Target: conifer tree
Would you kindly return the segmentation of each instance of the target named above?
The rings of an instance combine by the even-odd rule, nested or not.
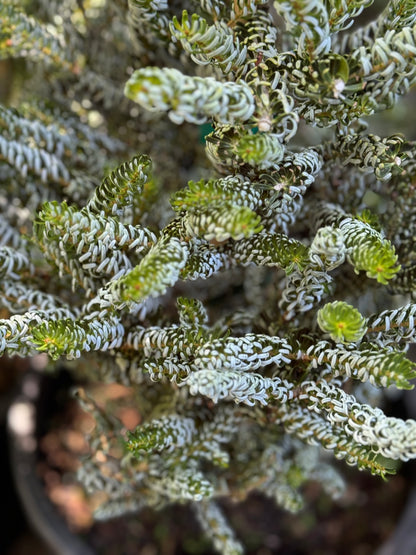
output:
[[[218,553],[235,554],[245,551],[216,502],[225,495],[240,500],[255,488],[291,512],[302,508],[301,484],[316,478],[335,499],[343,493],[343,478],[329,465],[328,454],[382,478],[394,472],[395,462],[416,458],[416,421],[387,417],[379,405],[381,387],[412,388],[416,370],[405,351],[416,338],[416,142],[393,129],[381,137],[371,127],[406,96],[416,81],[416,8],[414,0],[393,0],[368,23],[362,22],[373,0],[300,1],[132,0],[75,1],[7,0],[0,5],[0,60],[13,60],[13,93],[0,104],[0,354],[27,356],[47,352],[52,370],[56,360],[64,360],[81,379],[124,384],[132,389],[142,424],[127,432],[109,407],[103,409],[86,389],[76,391],[80,403],[97,421],[89,439],[91,450],[77,474],[88,496],[103,490],[107,499],[96,510],[96,519],[111,518],[147,506],[159,508],[171,503],[189,503]]]

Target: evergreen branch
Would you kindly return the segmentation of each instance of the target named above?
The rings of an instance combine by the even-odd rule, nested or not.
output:
[[[94,518],[98,521],[104,521],[122,516],[126,514],[138,512],[147,505],[146,504],[143,498],[130,498],[122,497],[124,498],[110,499],[108,500],[94,510]],[[81,483],[84,483],[83,476],[87,474],[89,469],[82,466],[81,465],[78,478]],[[102,491],[106,490],[103,488],[96,488]],[[117,491],[119,491],[119,484],[117,484]]]
[[[142,369],[150,374],[152,381],[158,381],[165,377],[172,381],[182,381],[193,371],[208,370],[252,371],[272,364],[280,366],[289,362],[290,346],[284,339],[257,334],[248,334],[242,337],[232,337],[216,338],[208,331],[199,327],[195,329],[187,327],[180,327],[160,328],[156,327],[144,328],[135,326],[128,333],[123,348],[141,352],[143,357]]]
[[[100,156],[101,149],[111,152],[119,152],[124,150],[126,146],[124,142],[117,138],[109,135],[99,128],[94,128],[82,121],[67,108],[64,106],[58,106],[50,101],[38,98],[36,104],[25,102],[21,104],[19,110],[21,114],[31,122],[36,122],[44,124],[47,130],[52,130],[55,137],[55,126],[57,126],[57,134],[62,137],[62,141],[69,143],[73,151],[79,151],[80,155],[85,154],[89,165],[92,160]],[[50,141],[45,139],[48,145]]]
[[[229,269],[232,265],[232,261],[228,255],[220,250],[215,246],[204,240],[194,238],[189,242],[190,254],[184,267],[181,273],[182,280],[195,280],[200,278],[207,279],[221,270]]]
[[[302,387],[301,398],[305,400],[309,409],[324,415],[329,422],[342,427],[358,445],[371,447],[373,451],[389,459],[406,461],[416,457],[415,441],[416,433],[416,422],[412,420],[404,421],[398,418],[386,416],[381,409],[371,407],[365,404],[357,403],[355,398],[338,388],[323,382],[305,382]]]
[[[288,89],[298,102],[298,115],[304,118],[309,124],[327,127],[340,124],[347,125],[355,119],[376,111],[376,105],[370,96],[360,96],[361,87],[352,79],[350,66],[347,58],[333,52],[323,54],[317,59],[308,64],[303,60],[302,56],[295,57],[287,54],[283,56],[279,71],[284,73],[285,79]]]
[[[372,5],[375,0],[332,0],[330,3],[330,8],[328,12],[328,21],[331,32],[331,34],[346,30],[352,26],[354,22],[354,18],[358,17],[364,9]],[[352,36],[356,33],[352,33],[347,36]]]
[[[298,152],[293,152],[287,151],[281,165],[286,172],[291,172],[294,181],[298,182],[300,181],[307,186],[311,185],[322,168],[323,164],[323,158],[315,147],[308,147]]]
[[[285,81],[280,78],[280,65],[275,58],[269,58],[257,66],[257,59],[254,63],[254,66],[245,78],[252,89],[256,92],[257,99],[257,107],[254,119],[260,132],[268,132],[273,131],[281,142],[288,143],[296,134],[298,129],[299,117],[298,111],[295,106],[295,99]]]
[[[369,278],[375,278],[380,284],[385,284],[399,272],[400,267],[397,263],[397,256],[394,248],[389,241],[375,236],[372,229],[366,224],[350,218],[347,218],[341,222],[339,226],[345,238],[345,242],[347,249],[349,249],[347,256],[353,265],[356,272],[364,269]]]
[[[172,452],[183,448],[191,443],[196,433],[195,423],[193,419],[173,414],[153,420],[148,423],[141,425],[132,432],[128,432],[126,444],[127,448],[134,453],[139,456],[141,451],[150,452],[159,452],[163,450],[167,452]]]
[[[22,249],[24,252],[27,248],[27,239],[21,235],[18,229],[2,214],[0,214],[0,246],[8,246],[15,249]]]
[[[182,189],[175,193],[171,197],[171,204],[175,211],[179,213],[185,210],[202,207],[208,207],[226,202],[236,206],[243,206],[254,210],[261,205],[261,193],[257,189],[253,188],[252,184],[241,176],[233,176],[229,176],[215,180],[201,180],[197,182],[189,181],[187,189]]]
[[[193,3],[204,13],[212,20],[222,19],[228,16],[228,6],[225,5],[224,2],[217,0],[193,0]]]
[[[27,58],[34,61],[40,61],[52,64],[66,70],[74,70],[74,63],[69,61],[68,52],[63,39],[51,25],[43,25],[34,18],[27,15],[22,8],[18,7],[14,3],[4,2],[0,8],[0,59],[17,58]]]
[[[337,459],[345,459],[346,463],[352,466],[357,466],[360,470],[364,469],[369,470],[371,474],[383,477],[387,474],[392,473],[382,463],[377,461],[377,453],[369,446],[360,444],[360,442],[354,439],[346,432],[335,423],[331,423],[322,415],[318,411],[315,413],[308,408],[304,408],[299,404],[291,402],[287,404],[282,404],[273,407],[273,412],[276,417],[276,421],[282,423],[287,433],[292,434],[311,445],[320,445],[326,449],[332,451]]]
[[[168,4],[167,0],[129,0],[129,9],[141,19],[148,20],[154,20],[162,15],[163,19],[163,14],[156,12],[162,12],[168,9]]]
[[[373,385],[387,387],[394,384],[398,389],[409,389],[413,387],[409,380],[416,378],[416,369],[413,363],[402,353],[393,351],[389,348],[375,349],[367,344],[362,345],[360,349],[352,349],[342,348],[339,344],[335,348],[325,341],[321,341],[307,349],[306,354],[311,360],[314,368],[323,363],[329,363],[335,376],[345,375],[349,377],[363,381],[368,381]]]
[[[264,199],[265,209],[265,216],[275,224],[277,219],[281,228],[286,234],[289,226],[293,224],[304,203],[304,195],[322,168],[323,159],[314,148],[307,148],[300,152],[290,152],[286,150],[284,157],[278,168],[270,168],[267,173],[261,173],[254,183],[267,194]],[[265,228],[268,228],[265,221]]]
[[[354,267],[356,273],[364,269],[368,277],[375,279],[381,284],[385,284],[390,280],[399,272],[400,268],[397,264],[397,256],[393,245],[378,232],[365,222],[359,220],[349,216],[337,207],[330,205],[321,204],[318,209],[317,220],[318,228],[322,225],[334,225],[339,228],[344,237],[344,242],[347,249],[347,257],[349,261]]]
[[[167,14],[168,4],[167,0],[128,0],[129,20],[130,25],[133,29],[139,46],[141,40],[148,39],[153,35],[163,43],[167,43],[170,37],[169,30],[169,18]]]
[[[128,331],[124,347],[138,351],[142,351],[145,358],[151,357],[156,358],[168,358],[174,356],[178,356],[184,361],[193,356],[195,351],[207,341],[208,334],[204,329],[174,326],[161,328],[156,326],[145,327],[139,326],[135,326]]]
[[[194,468],[185,469],[179,468],[174,470],[171,474],[165,475],[161,477],[153,476],[147,479],[146,482],[154,492],[169,502],[179,502],[190,501],[199,502],[203,499],[212,497],[214,493],[214,486],[201,472]]]
[[[233,400],[237,403],[243,403],[252,407],[256,402],[266,406],[271,399],[276,399],[284,403],[293,397],[292,384],[277,377],[273,378],[267,378],[257,374],[251,373],[242,373],[236,370],[224,369],[221,370],[199,370],[191,373],[188,377],[181,385],[186,385],[189,389],[190,395],[203,395],[209,398],[215,403],[221,400]]]
[[[279,135],[274,133],[258,133],[256,134],[246,134],[241,136],[237,144],[233,145],[233,150],[234,158],[240,159],[245,163],[256,168],[258,170],[264,170],[272,167],[281,161],[283,157],[284,149],[281,143]]]
[[[204,326],[208,321],[208,315],[206,310],[201,301],[197,299],[193,299],[184,297],[179,297],[176,302],[178,307],[180,327],[189,327],[196,328],[194,327]]]
[[[308,480],[321,478],[325,491],[334,499],[339,499],[345,490],[345,485],[343,480],[336,470],[322,462],[319,456],[319,452],[316,446],[306,446],[304,442],[293,440],[289,442],[284,440],[279,444],[268,445],[257,460],[249,467],[249,480],[254,482],[254,487],[275,500],[275,502],[285,510],[295,513],[304,508],[304,500],[299,490]],[[243,485],[248,491],[253,487],[250,483],[246,484],[246,478]],[[259,476],[263,478],[261,485],[255,483],[259,481]]]
[[[375,387],[412,388],[416,367],[406,356],[407,344],[415,339],[416,289],[415,211],[416,145],[397,134],[382,137],[368,133],[364,117],[392,106],[416,81],[416,0],[391,0],[372,23],[345,33],[372,0],[232,0],[139,0],[100,2],[30,2],[31,18],[16,0],[7,0],[0,9],[0,53],[13,80],[2,96],[20,108],[0,107],[0,294],[0,354],[30,356],[43,351],[53,359],[78,359],[77,368],[89,380],[124,384],[126,395],[104,402],[79,391],[81,405],[97,422],[87,433],[90,450],[77,475],[87,494],[104,498],[94,517],[106,518],[144,507],[161,508],[173,502],[191,502],[215,548],[228,555],[244,551],[213,501],[223,495],[238,501],[256,489],[292,512],[302,507],[305,482],[316,479],[335,497],[343,490],[338,475],[321,459],[320,446],[349,464],[383,477],[398,467],[392,461],[416,458],[416,421],[387,417],[378,407],[382,399]],[[140,425],[128,434],[124,409],[140,413]],[[404,307],[392,308],[387,292],[405,293]],[[150,159],[134,150],[138,140],[141,151],[159,159],[153,179]],[[324,137],[311,127],[327,127]],[[117,153],[127,162],[114,162],[112,154]],[[342,272],[345,259],[354,268]]]
[[[186,362],[179,355],[165,358],[159,358],[147,357],[146,359],[138,361],[129,368],[129,378],[132,384],[140,384],[144,373],[148,374],[151,381],[156,382],[163,381],[166,379],[173,383],[178,384],[182,383],[187,377],[192,370],[191,365]]]
[[[269,234],[264,233],[255,235],[249,239],[242,239],[236,242],[226,249],[237,263],[246,265],[252,263],[259,265],[272,266],[278,266],[282,268],[289,274],[296,268],[302,269],[307,265],[308,259],[308,248],[297,240],[291,239],[283,234]]]
[[[394,135],[382,139],[376,135],[369,134],[364,136],[356,135],[347,135],[341,136],[335,145],[335,151],[339,151],[340,155],[344,158],[343,163],[358,165],[362,171],[368,171],[369,168],[373,168],[376,178],[385,181],[389,180],[394,173],[401,173],[401,169],[402,159],[400,151],[405,139],[399,135]]]
[[[402,342],[414,342],[416,337],[416,304],[411,303],[393,310],[385,310],[378,314],[374,314],[367,319],[367,330],[366,334],[370,334],[371,342],[374,338],[378,343],[384,345],[390,345],[394,346]]]
[[[147,183],[151,178],[151,160],[146,156],[142,155],[138,155],[121,165],[104,179],[100,186],[96,188],[92,197],[89,201],[86,207],[91,213],[97,213],[110,216],[120,216],[124,213],[126,209],[132,207],[134,201],[142,192]]]
[[[171,68],[157,68],[149,67],[135,71],[126,84],[125,89],[126,96],[148,110],[153,111],[167,111],[170,118],[175,124],[180,124],[186,121],[199,124],[206,122],[208,118],[213,117],[223,123],[231,123],[249,120],[254,111],[254,98],[250,89],[244,82],[237,83],[231,82],[223,83],[212,78],[193,77],[184,75],[178,70]]]
[[[304,505],[304,501],[298,489],[306,479],[303,470],[297,462],[295,453],[292,457],[289,454],[288,443],[283,440],[281,443],[267,446],[265,450],[258,457],[245,467],[240,488],[244,488],[247,492],[256,488],[269,497],[273,497],[277,505],[292,513],[298,512]],[[313,446],[308,448],[303,444],[303,462],[308,460],[308,452],[314,450]],[[295,442],[293,442],[293,452],[296,449]]]
[[[54,311],[48,314],[40,310],[28,311],[21,315],[14,314],[8,319],[4,319],[0,320],[0,353],[12,355],[15,354],[26,357],[36,355],[36,345],[33,341],[33,332],[41,326],[45,325],[46,319],[55,317]]]
[[[414,0],[390,0],[376,19],[361,27],[355,29],[354,33],[344,34],[338,44],[333,45],[341,52],[349,52],[354,51],[362,45],[371,46],[376,38],[384,35],[387,31],[392,30],[398,31],[406,27],[411,27],[415,22],[415,5]]]
[[[209,25],[207,21],[199,15],[195,13],[190,17],[185,9],[182,14],[182,18],[181,23],[175,16],[170,25],[170,30],[172,35],[172,39],[180,41],[184,50],[190,54],[192,60],[199,64],[203,65],[211,63],[221,68],[224,74],[234,71],[245,63],[247,52],[247,46],[240,47],[239,41],[237,37],[235,38],[231,29],[222,21],[215,22],[214,25]]]
[[[220,467],[227,468],[230,463],[230,453],[222,448],[220,444],[230,444],[237,434],[244,418],[236,406],[226,403],[217,405],[217,410],[211,419],[204,422],[199,429],[194,442],[189,448],[187,456],[192,457],[196,460],[205,459]]]
[[[306,52],[309,57],[316,57],[329,50],[330,46],[330,31],[328,13],[324,2],[317,0],[310,1],[306,0],[302,0],[295,3],[291,2],[280,2],[275,4],[277,12],[284,18],[287,28],[291,35],[296,41],[297,52],[301,53]]]
[[[281,163],[277,169],[272,168],[266,173],[261,173],[258,178],[258,186],[269,194],[265,202],[268,207],[271,214],[286,214],[289,212],[295,212],[294,205],[303,201],[302,195],[306,192],[308,186],[314,183],[316,176],[321,170],[323,161],[322,158],[314,148],[307,148],[300,152],[291,152],[287,150]]]
[[[32,343],[38,351],[47,353],[54,361],[64,355],[67,359],[72,359],[79,358],[83,352],[96,351],[106,351],[119,347],[123,340],[124,332],[124,328],[117,317],[113,316],[101,322],[84,320],[73,321],[69,319],[43,322],[32,330]]]
[[[240,542],[236,539],[234,532],[226,520],[221,510],[215,502],[208,500],[193,505],[197,519],[202,529],[212,542],[215,549],[220,553],[227,555],[243,555],[244,549]]]
[[[101,213],[93,214],[86,208],[80,210],[75,206],[69,206],[65,203],[50,202],[44,204],[34,224],[34,233],[38,244],[48,260],[58,268],[61,275],[68,273],[72,276],[74,282],[79,281],[87,290],[96,289],[96,280],[108,276],[114,276],[133,267],[127,253],[140,254],[156,242],[156,236],[150,231],[140,226],[124,225],[119,222],[117,218],[106,216]]]
[[[409,27],[416,23],[416,14],[415,10],[416,4],[415,0],[391,0],[386,6],[380,15],[377,22],[379,25],[379,29],[388,30],[392,29],[395,30],[401,29],[405,27]]]
[[[198,347],[194,353],[194,359],[193,364],[200,369],[211,370],[226,370],[253,371],[265,366],[272,364],[279,366],[286,364],[291,360],[287,357],[291,352],[291,348],[288,342],[281,338],[268,336],[259,334],[247,334],[241,337],[227,337],[214,339],[205,343]]]
[[[149,251],[143,258],[140,263],[126,274],[111,284],[111,290],[117,302],[125,302],[129,303],[142,301],[149,296],[153,297],[158,296],[166,292],[167,288],[173,286],[179,278],[180,272],[185,266],[189,252],[185,244],[174,238],[168,238],[162,237]]]
[[[404,267],[399,270],[394,277],[391,283],[391,288],[394,292],[399,293],[414,293],[416,290],[416,264],[411,264],[407,267]]]
[[[60,159],[68,152],[73,153],[74,149],[73,139],[75,138],[69,134],[63,134],[58,124],[54,122],[46,123],[39,120],[34,120],[30,119],[24,115],[24,111],[20,112],[15,109],[5,107],[0,105],[0,129],[4,138],[14,139],[21,143],[26,142],[27,146],[34,142],[39,147]]]
[[[258,133],[254,134],[250,131],[239,129],[229,125],[220,126],[213,132],[206,136],[206,152],[209,159],[222,173],[233,170],[238,163],[243,169],[247,166],[256,168],[256,170],[264,170],[275,167],[283,158],[284,148],[281,142],[281,135],[273,133]]]
[[[366,82],[365,99],[371,99],[377,110],[391,107],[399,95],[405,94],[416,80],[416,68],[414,62],[414,57],[416,53],[416,24],[397,30],[387,30],[383,36],[376,37],[372,43],[366,47],[360,47],[351,53],[351,62],[355,62],[357,69],[355,73],[358,80]]]
[[[282,291],[279,306],[284,312],[284,319],[287,321],[293,319],[297,313],[304,313],[309,311],[315,306],[320,303],[323,298],[332,292],[333,286],[333,279],[327,272],[315,267],[311,264],[300,271],[295,271],[288,275],[284,289]]]
[[[0,246],[0,277],[4,279],[6,276],[12,279],[19,280],[34,274],[34,272],[32,264],[26,254],[10,247],[4,246]]]
[[[339,266],[344,262],[347,252],[344,240],[344,235],[340,229],[329,226],[325,226],[318,229],[314,237],[310,247],[310,258],[312,263],[318,267],[323,265],[326,270],[329,271]]]
[[[59,319],[68,318],[75,318],[78,313],[77,308],[72,306],[71,308],[58,297],[44,292],[27,284],[23,284],[21,281],[3,279],[0,285],[0,289],[2,294],[0,302],[1,306],[7,309],[10,313],[18,314],[26,312],[41,312],[46,315],[46,318],[54,316]]]
[[[237,241],[244,238],[249,238],[258,233],[262,230],[261,217],[248,207],[244,206],[238,206],[225,202],[217,206],[214,204],[208,207],[200,207],[186,212],[182,218],[184,230],[187,237],[200,237],[208,241],[213,241],[222,242],[231,238]]]
[[[256,59],[259,52],[262,52],[263,57],[267,59],[277,55],[276,44],[278,35],[273,17],[271,13],[267,10],[267,0],[235,0],[230,13],[231,19],[229,24],[234,30],[236,36],[240,39],[241,43],[247,46],[248,52],[254,55]],[[251,66],[257,60],[251,60]]]
[[[70,174],[64,163],[54,154],[49,153],[45,149],[27,145],[14,140],[9,140],[0,135],[0,162],[6,162],[17,170],[24,179],[29,172],[41,178],[42,182],[46,183],[49,179],[59,184],[63,187],[68,187],[70,180]]]

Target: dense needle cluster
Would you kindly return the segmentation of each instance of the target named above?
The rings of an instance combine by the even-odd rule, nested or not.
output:
[[[390,0],[380,13],[370,7],[373,0],[236,0],[227,3],[214,0],[62,0],[5,0],[0,7],[0,62],[10,67],[13,87],[0,106],[0,354],[30,356],[46,351],[51,362],[63,358],[77,375],[92,382],[119,383],[130,387],[142,422],[135,430],[126,430],[111,408],[102,407],[87,388],[76,392],[80,404],[97,419],[89,441],[91,449],[77,473],[87,495],[105,492],[95,518],[111,518],[147,506],[160,508],[172,502],[189,503],[218,552],[235,555],[244,551],[216,501],[223,496],[240,501],[255,488],[292,512],[302,508],[301,485],[315,479],[334,497],[342,495],[343,481],[326,461],[329,454],[382,477],[394,471],[395,461],[416,458],[416,422],[387,417],[377,404],[381,387],[411,388],[416,371],[405,352],[416,337],[416,143],[397,133],[381,137],[372,130],[372,118],[398,103],[416,81],[416,1]]]

